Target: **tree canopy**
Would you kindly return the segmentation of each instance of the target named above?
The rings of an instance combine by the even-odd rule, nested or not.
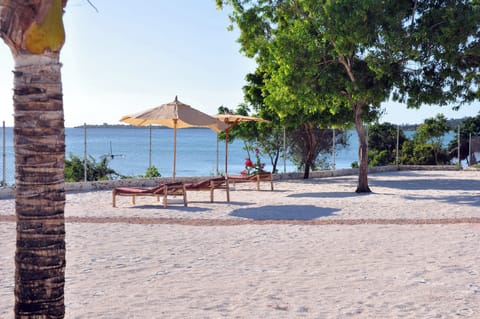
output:
[[[259,69],[264,75],[264,88],[265,104],[282,118],[294,115],[300,110],[306,112],[320,112],[323,125],[354,123],[359,139],[359,175],[358,192],[370,192],[367,175],[368,169],[367,143],[363,122],[373,120],[381,109],[381,103],[391,99],[404,102],[410,107],[418,107],[422,104],[442,104],[471,101],[478,97],[479,68],[480,64],[479,41],[480,6],[478,1],[421,1],[393,0],[381,2],[374,0],[276,0],[216,0],[219,7],[232,6],[231,20],[240,30],[239,42],[246,56],[255,58]]]

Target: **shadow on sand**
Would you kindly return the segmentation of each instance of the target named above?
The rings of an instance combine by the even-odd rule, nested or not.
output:
[[[378,180],[372,179],[370,183],[371,187],[379,186],[389,188],[393,188],[405,190],[446,190],[465,191],[480,190],[480,180],[468,179],[469,180],[461,179],[433,179],[416,179],[394,180]]]
[[[268,206],[257,207],[238,209],[233,211],[228,215],[236,217],[246,218],[254,220],[311,220],[323,217],[333,216],[339,209],[329,208],[324,208],[311,205],[289,205],[273,206]]]
[[[189,206],[186,207],[182,205],[184,204],[170,204],[166,207],[162,206],[164,205],[158,204],[160,205],[140,205],[129,207],[131,209],[166,209],[178,211],[194,213],[210,211],[212,209],[208,208]]]
[[[373,193],[355,193],[354,191],[350,192],[345,191],[347,192],[315,192],[305,193],[291,194],[286,197],[299,198],[347,198],[352,197],[365,196]]]

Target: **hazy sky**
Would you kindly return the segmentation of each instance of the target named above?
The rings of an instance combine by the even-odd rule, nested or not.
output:
[[[98,13],[84,0],[69,0],[64,18],[67,39],[61,54],[65,118],[65,125],[69,127],[84,124],[100,124],[104,123],[117,124],[122,116],[173,101],[177,94],[179,100],[207,113],[213,115],[221,105],[234,108],[243,101],[243,89],[245,75],[255,69],[254,62],[242,56],[237,42],[238,32],[226,31],[229,23],[226,11],[216,11],[215,0],[144,0],[134,1],[90,0],[99,9]],[[419,110],[408,110],[402,105],[385,103],[386,113],[381,120],[396,124],[417,123],[443,112],[447,118],[474,116],[480,111],[480,103],[463,108],[457,113],[446,108],[424,107]],[[5,121],[7,126],[13,126],[12,90],[13,86],[13,60],[7,45],[0,45],[0,121]]]

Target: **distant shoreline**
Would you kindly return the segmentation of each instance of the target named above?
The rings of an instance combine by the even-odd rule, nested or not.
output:
[[[137,126],[126,124],[101,124],[97,125],[93,124],[86,124],[88,125],[83,125],[71,127],[76,129],[81,128],[111,128],[132,129],[142,129],[149,128],[149,126]],[[158,125],[152,125],[151,127],[155,129],[172,129],[172,128],[164,126]],[[210,128],[198,127],[190,127],[186,129],[208,129]],[[186,128],[182,128],[182,130],[184,129]],[[70,127],[65,127],[68,128]]]
[[[117,128],[138,129],[142,129],[150,127],[148,126],[136,126],[128,124],[114,124],[104,123],[102,124],[94,124],[78,125],[71,127],[64,127],[67,128],[76,128],[74,129],[83,128]],[[455,131],[458,126],[468,117],[463,117],[465,118],[449,119],[447,121],[448,125],[452,126],[452,131]],[[417,127],[422,124],[421,123],[417,124],[404,124],[398,126],[404,131],[416,131]],[[172,129],[167,127],[158,125],[152,125],[152,128],[159,129]],[[206,128],[193,127],[190,129],[204,129]],[[12,128],[12,126],[6,126],[6,128]],[[355,129],[352,126],[351,130]]]

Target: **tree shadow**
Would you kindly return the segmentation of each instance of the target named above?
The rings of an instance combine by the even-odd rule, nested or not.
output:
[[[356,193],[354,191],[350,192],[317,192],[303,193],[291,194],[286,197],[299,198],[343,198],[356,197],[369,195],[375,193]]]
[[[461,196],[440,196],[436,197],[426,196],[404,196],[405,199],[414,201],[419,200],[430,200],[435,199],[433,200],[459,205],[466,205],[471,206],[480,207],[480,197],[477,195],[463,195]]]
[[[207,204],[211,205],[216,204],[223,205],[242,206],[242,207],[245,206],[252,205],[252,203],[250,202],[232,201],[228,202],[225,200],[215,200],[213,203],[208,200],[189,200],[188,202],[189,206],[191,204],[199,203],[197,204]]]
[[[314,177],[307,179],[291,179],[279,180],[279,181],[292,183],[293,184],[310,184],[314,185],[329,184],[340,184],[351,183],[356,181],[357,176],[347,176],[343,177],[335,176],[331,176],[327,177]]]
[[[480,180],[466,179],[441,179],[437,180],[433,179],[425,179],[387,180],[378,180],[372,179],[370,182],[370,186],[374,187],[377,186],[388,188],[393,188],[405,190],[446,190],[465,191],[480,190]]]
[[[228,215],[235,217],[247,218],[254,220],[311,220],[323,217],[328,217],[334,215],[334,213],[340,211],[340,209],[319,207],[311,205],[289,205],[273,206],[269,205],[269,206],[256,207],[239,209],[233,211]]]
[[[146,209],[173,210],[177,211],[194,213],[210,211],[212,209],[203,207],[188,206],[184,206],[180,204],[176,205],[169,205],[165,207],[161,204],[157,205],[140,205],[128,207],[130,209]]]

